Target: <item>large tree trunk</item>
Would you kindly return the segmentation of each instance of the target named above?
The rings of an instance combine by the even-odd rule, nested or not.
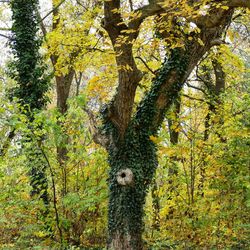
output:
[[[154,144],[150,139],[150,135],[156,135],[158,129],[162,122],[165,113],[180,90],[188,72],[192,71],[187,66],[193,67],[193,60],[189,65],[187,60],[186,53],[178,53],[183,51],[178,49],[177,53],[174,49],[171,57],[163,63],[162,67],[153,83],[152,89],[142,101],[137,110],[124,136],[120,138],[118,129],[110,121],[106,123],[106,132],[113,138],[108,148],[109,154],[109,162],[111,167],[109,181],[110,192],[109,213],[109,227],[110,241],[109,248],[117,250],[119,249],[138,250],[143,248],[142,242],[143,222],[143,207],[149,186],[154,176],[157,165],[156,148]],[[161,91],[163,85],[167,85],[172,86],[168,93],[169,97],[165,106],[160,109],[156,106],[163,103],[157,101],[158,97],[162,99],[161,95],[166,93]],[[204,55],[204,51],[202,48],[200,56]],[[131,174],[133,177],[130,181]],[[178,67],[181,63],[182,67]]]
[[[109,235],[110,233],[109,246],[110,249],[130,250],[138,250],[143,249],[142,239],[143,225],[143,207],[149,185],[152,180],[157,164],[156,149],[153,143],[146,134],[140,131],[132,125],[126,134],[124,141],[110,147],[109,152],[109,162],[111,168],[109,178],[110,197],[109,204]]]

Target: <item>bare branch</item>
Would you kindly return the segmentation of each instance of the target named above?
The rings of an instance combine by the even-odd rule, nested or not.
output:
[[[11,31],[11,28],[4,27],[0,27],[0,30],[3,31]]]
[[[41,17],[40,13],[38,9],[36,9],[36,14],[37,14],[41,29],[44,36],[44,39],[46,39],[47,31],[42,18]]]
[[[47,13],[42,19],[41,17],[39,21],[42,22],[43,21],[55,11],[59,9],[59,7],[67,0],[61,0],[61,2],[59,2],[56,6],[52,8],[52,10]]]
[[[183,94],[181,95],[189,99],[202,102],[205,102],[205,100],[200,98],[193,97],[185,94]]]
[[[133,11],[133,1],[131,0],[129,0],[130,10]]]
[[[5,38],[9,40],[11,39],[11,37],[3,34],[0,34],[0,36]]]
[[[205,93],[204,89],[198,87],[190,84],[187,82],[186,81],[186,85],[191,88],[195,89],[204,93]]]
[[[152,74],[156,75],[155,71],[152,70],[147,64],[144,60],[143,58],[142,60],[142,58],[138,56],[139,57],[135,57],[135,58],[140,60],[144,65]]]
[[[97,125],[96,119],[95,116],[91,110],[87,108],[83,108],[83,109],[86,113],[88,115],[89,121],[89,130],[92,136],[95,143],[100,145],[107,149],[108,146],[108,142],[109,142],[106,136],[103,135],[96,125]]]

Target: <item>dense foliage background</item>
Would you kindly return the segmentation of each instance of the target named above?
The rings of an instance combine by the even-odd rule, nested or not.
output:
[[[98,116],[99,109],[113,97],[117,83],[117,68],[111,42],[102,26],[103,12],[102,1],[55,1],[53,3],[53,11],[39,14],[35,2],[33,13],[36,27],[26,31],[36,47],[33,54],[34,66],[30,65],[29,72],[35,71],[35,86],[30,84],[34,79],[22,82],[14,71],[25,65],[26,56],[21,62],[15,50],[18,44],[12,43],[12,51],[1,66],[0,74],[0,249],[7,249],[91,249],[104,249],[106,244],[108,221],[108,187],[107,183],[109,170],[106,151],[100,146],[94,143],[92,128],[101,124],[101,119],[93,120],[93,115]],[[230,25],[223,34],[224,42],[213,47],[202,59],[186,81],[184,87],[165,117],[158,136],[150,136],[150,140],[157,145],[159,163],[146,199],[144,220],[145,228],[143,239],[147,249],[250,249],[250,174],[250,100],[249,9],[237,9],[232,18]],[[196,12],[183,0],[182,10],[172,12],[175,22],[168,20],[158,20],[155,16],[147,18],[143,23],[133,49],[138,67],[143,74],[135,99],[136,105],[148,91],[164,59],[172,49],[183,48],[183,36],[192,43],[200,29],[187,19]],[[42,162],[45,167],[49,204],[45,204],[40,193],[32,194],[32,170]],[[2,25],[3,41],[7,47],[15,29],[15,24],[10,32],[5,24],[12,26],[7,17],[9,5],[1,3],[0,14]],[[65,105],[56,99],[59,89],[55,87],[55,82],[65,81],[71,78],[69,96],[65,96]],[[122,15],[126,21],[134,14],[129,12],[131,1],[122,1]],[[46,92],[42,99],[33,96],[37,91]],[[19,88],[21,84],[27,84],[26,92]],[[224,9],[229,7],[218,4],[217,9]],[[24,49],[31,48],[32,44],[25,44]],[[134,8],[141,5],[134,0]],[[19,40],[26,39],[21,32]],[[203,11],[210,7],[204,3]],[[121,36],[120,47],[124,43]],[[164,32],[169,34],[162,39]],[[127,71],[131,70],[128,64]],[[13,96],[13,88],[16,92]]]

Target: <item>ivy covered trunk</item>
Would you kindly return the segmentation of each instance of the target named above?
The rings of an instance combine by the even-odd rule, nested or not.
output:
[[[109,207],[109,232],[110,234],[109,249],[142,249],[143,247],[142,241],[143,223],[143,207],[149,185],[153,177],[157,164],[156,149],[153,143],[148,136],[131,126],[126,134],[124,142],[110,148],[109,153],[110,172],[109,179],[110,196]]]
[[[11,65],[10,72],[12,78],[16,81],[17,85],[10,92],[10,99],[17,98],[20,105],[20,112],[27,115],[30,132],[23,134],[23,142],[27,156],[27,165],[29,169],[30,180],[30,184],[32,188],[31,192],[31,196],[36,196],[43,200],[45,206],[47,207],[49,200],[47,189],[48,185],[46,173],[47,164],[38,146],[42,143],[42,138],[34,138],[34,129],[39,130],[43,128],[37,124],[33,124],[35,114],[40,111],[46,106],[48,99],[45,95],[49,88],[49,78],[45,73],[46,68],[39,53],[39,49],[41,44],[41,40],[37,34],[39,22],[36,14],[39,4],[39,0],[14,0],[10,2],[11,6],[13,23],[12,26],[12,34],[11,47],[14,55],[14,59]]]
[[[183,51],[179,49],[173,51],[170,59],[165,61],[153,83],[153,87],[141,102],[132,118],[123,137],[112,123],[106,123],[106,130],[112,139],[108,147],[110,168],[111,167],[109,179],[110,196],[109,209],[109,232],[110,236],[109,249],[115,249],[138,250],[143,249],[142,239],[143,225],[143,209],[148,189],[151,183],[155,173],[157,165],[156,147],[150,138],[157,135],[157,132],[163,120],[166,110],[171,104],[177,95],[182,86],[184,77],[186,76],[187,63],[187,56],[179,53]],[[169,95],[168,102],[164,104],[162,99],[159,104],[156,102],[166,94]],[[167,92],[161,90],[166,83],[174,87]],[[164,105],[160,110],[157,105]]]

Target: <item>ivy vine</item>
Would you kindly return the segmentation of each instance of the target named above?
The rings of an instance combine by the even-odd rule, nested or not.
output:
[[[14,59],[10,66],[10,76],[17,82],[17,86],[11,90],[10,95],[11,98],[16,97],[22,106],[31,113],[44,107],[48,100],[46,93],[49,88],[49,77],[45,73],[46,67],[42,62],[42,58],[39,52],[42,40],[37,34],[38,33],[39,25],[38,18],[36,14],[38,7],[38,0],[11,0],[12,19],[13,21],[12,30],[11,47],[14,55]]]

